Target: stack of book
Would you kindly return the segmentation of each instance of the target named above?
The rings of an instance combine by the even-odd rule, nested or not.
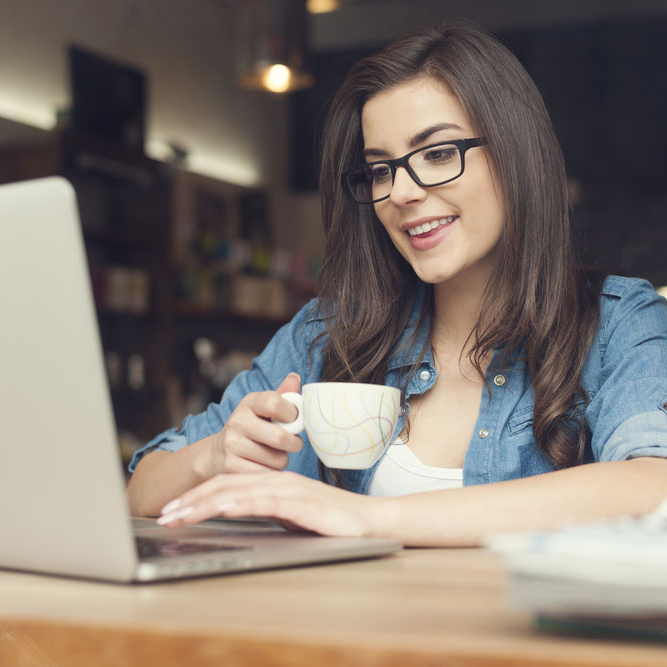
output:
[[[640,518],[623,517],[618,519],[571,525],[558,530],[493,536],[487,545],[502,556],[509,574],[509,597],[514,605],[533,614],[538,627],[549,630],[577,633],[652,639],[667,641],[667,498],[656,510]]]

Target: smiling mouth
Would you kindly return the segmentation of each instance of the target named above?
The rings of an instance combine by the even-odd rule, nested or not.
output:
[[[459,216],[450,216],[435,220],[407,229],[406,233],[413,237],[423,235],[428,233],[443,226],[450,224],[456,220]]]

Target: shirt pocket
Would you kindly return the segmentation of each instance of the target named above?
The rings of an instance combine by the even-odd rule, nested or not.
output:
[[[527,430],[532,430],[533,420],[533,405],[530,408],[522,410],[510,418],[508,422],[508,431],[511,437],[517,435]],[[587,407],[587,402],[581,398],[575,401],[573,415],[578,421],[583,416]]]
[[[518,414],[512,416],[508,422],[508,431],[510,436],[515,436],[529,429],[532,430],[533,416],[533,409],[531,408]]]
[[[516,477],[526,477],[553,471],[555,467],[545,454],[537,445],[532,432],[533,422],[533,405],[518,411],[508,421],[507,429],[517,461],[518,474],[514,473]],[[578,399],[575,403],[573,415],[580,419],[586,409],[586,402]]]

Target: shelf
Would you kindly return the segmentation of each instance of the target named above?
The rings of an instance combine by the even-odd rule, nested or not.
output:
[[[199,318],[213,320],[221,320],[230,321],[241,325],[245,324],[262,325],[279,326],[289,321],[291,315],[287,315],[283,317],[274,317],[256,316],[234,312],[224,309],[212,308],[208,308],[186,303],[178,303],[173,308],[174,315],[185,319],[194,319]]]
[[[69,179],[76,192],[104,354],[110,380],[115,419],[119,429],[144,440],[167,428],[185,401],[196,389],[198,367],[192,353],[193,342],[202,337],[210,337],[220,355],[236,350],[261,351],[275,333],[290,318],[294,290],[280,279],[241,274],[230,275],[229,284],[211,286],[222,300],[222,290],[228,289],[227,308],[204,307],[176,300],[178,277],[184,266],[176,248],[173,221],[179,216],[196,216],[198,229],[213,229],[222,238],[234,233],[236,219],[239,215],[239,197],[250,192],[225,185],[220,196],[207,197],[208,189],[187,181],[178,183],[174,170],[139,153],[92,137],[65,131],[50,138],[49,145],[33,151],[0,151],[0,179],[12,181],[58,174]],[[142,360],[142,384],[137,390],[130,387],[130,360],[134,357]],[[197,257],[203,267],[217,259],[204,249]],[[244,305],[262,303],[257,315],[238,312]]]
[[[147,249],[154,248],[156,243],[156,238],[154,234],[144,234],[130,231],[126,231],[107,229],[100,229],[88,227],[84,227],[83,232],[86,243],[110,244],[124,246],[142,247]]]
[[[104,306],[97,305],[96,308],[98,317],[111,319],[116,318],[129,318],[137,320],[148,319],[158,317],[154,310],[150,309],[143,311],[135,311],[128,309],[127,310],[115,309]]]

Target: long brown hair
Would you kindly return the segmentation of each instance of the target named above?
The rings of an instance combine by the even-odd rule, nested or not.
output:
[[[586,397],[579,380],[597,326],[599,281],[592,284],[576,260],[572,245],[564,160],[547,111],[534,82],[514,56],[498,40],[479,27],[458,21],[414,32],[354,66],[331,103],[323,135],[320,190],[326,239],[325,258],[320,276],[320,303],[327,313],[322,380],[384,382],[386,370],[413,307],[419,279],[393,245],[371,207],[356,204],[342,188],[342,173],[362,162],[361,111],[365,102],[377,93],[425,74],[443,82],[459,100],[478,134],[488,139],[487,154],[499,179],[506,219],[499,247],[499,259],[485,293],[479,319],[471,335],[470,359],[483,377],[481,359],[498,347],[504,351],[497,363],[501,368],[511,354],[521,350],[534,388],[533,432],[537,444],[557,468],[581,463],[586,433],[576,405]],[[423,286],[422,320],[428,317],[433,307],[432,286]]]

